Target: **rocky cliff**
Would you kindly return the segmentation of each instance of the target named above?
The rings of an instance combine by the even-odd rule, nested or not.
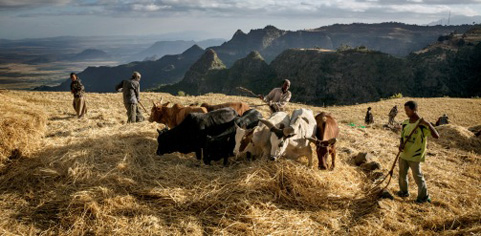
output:
[[[370,49],[390,54],[395,56],[402,57],[406,56],[410,53],[421,49],[437,39],[440,35],[444,35],[453,32],[463,33],[471,27],[470,25],[454,26],[424,26],[410,25],[399,23],[382,23],[378,24],[350,24],[346,25],[336,24],[331,26],[323,27],[317,29],[293,31],[280,30],[273,26],[268,26],[262,29],[258,29],[252,30],[247,34],[239,30],[234,34],[231,40],[217,47],[211,48],[218,53],[219,57],[228,67],[232,66],[235,61],[246,56],[253,51],[258,51],[265,59],[269,63],[277,56],[285,50],[296,48],[313,48],[336,49],[342,46],[357,47],[364,46]]]
[[[330,51],[318,49],[294,49],[286,50],[276,58],[268,65],[258,52],[252,52],[246,57],[239,60],[229,69],[207,70],[203,67],[192,67],[181,82],[170,87],[162,88],[157,90],[176,94],[178,90],[194,95],[203,94],[211,92],[231,94],[241,94],[235,88],[240,85],[258,93],[267,94],[272,88],[280,86],[283,79],[291,80],[292,101],[318,105],[341,105],[377,101],[401,92],[404,96],[421,97],[436,97],[443,96],[464,97],[481,96],[481,44],[475,45],[465,45],[457,48],[445,47],[440,47],[436,44],[406,58],[400,58],[381,52],[368,50],[364,47],[346,50]],[[210,53],[216,55],[212,49]]]

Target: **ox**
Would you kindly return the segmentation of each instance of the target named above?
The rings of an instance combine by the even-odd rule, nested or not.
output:
[[[223,133],[213,137],[208,135],[207,138],[204,151],[203,160],[205,164],[209,165],[212,160],[216,161],[222,158],[224,159],[223,165],[224,163],[225,167],[228,163],[228,157],[233,155],[233,151],[235,144],[236,127],[242,127],[252,129],[258,125],[259,119],[263,118],[261,113],[255,109],[251,109],[243,113],[243,117],[237,117],[232,121],[230,122],[230,126]]]
[[[150,122],[156,121],[156,122],[165,124],[167,127],[172,128],[180,124],[185,118],[188,114],[193,113],[207,113],[207,109],[202,107],[195,107],[191,106],[185,107],[179,104],[175,104],[171,107],[168,107],[169,102],[161,104],[162,100],[159,104],[154,103],[151,112],[149,119]]]
[[[269,154],[271,147],[269,142],[269,138],[271,133],[269,128],[265,124],[261,124],[253,129],[247,129],[244,127],[237,127],[236,129],[235,140],[234,155],[238,156],[245,153],[249,160],[251,156],[255,157],[265,157]],[[276,128],[282,129],[289,125],[290,119],[289,115],[284,112],[277,112],[272,114],[270,118],[266,120]]]
[[[270,153],[270,160],[276,160],[282,156],[289,158],[297,158],[301,156],[306,156],[308,159],[308,166],[312,167],[312,151],[309,139],[315,138],[316,126],[316,122],[312,110],[306,109],[300,109],[293,111],[290,121],[289,126],[282,129],[277,128],[267,120],[260,120],[269,127],[271,132],[270,139],[271,148]]]
[[[316,150],[319,162],[318,167],[323,170],[328,169],[327,163],[327,159],[330,153],[332,161],[331,169],[334,169],[335,165],[336,153],[336,149],[335,145],[339,132],[339,128],[337,123],[335,119],[329,114],[325,112],[321,112],[320,114],[316,115],[315,119],[317,124],[316,139],[312,141],[316,144]]]
[[[202,154],[201,150],[205,144],[207,135],[215,136],[223,132],[231,125],[230,122],[239,115],[237,113],[233,108],[225,108],[207,113],[189,113],[186,117],[179,125],[169,130],[166,128],[162,130],[158,130],[159,135],[157,139],[158,143],[157,155],[162,155],[166,153],[180,152],[186,154],[195,151],[197,159],[201,159]]]
[[[207,103],[202,103],[201,106],[202,107],[206,108],[208,112],[215,110],[227,107],[230,107],[237,111],[237,113],[241,116],[242,116],[244,112],[250,109],[249,105],[245,103],[241,102],[227,102],[229,103],[225,103],[216,105],[210,105]]]

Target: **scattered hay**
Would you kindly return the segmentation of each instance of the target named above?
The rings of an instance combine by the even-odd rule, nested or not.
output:
[[[6,91],[3,95],[8,99],[26,102],[30,110],[40,107],[45,111],[47,128],[42,140],[42,149],[29,150],[29,158],[14,162],[0,172],[0,234],[29,235],[217,235],[433,235],[477,234],[481,228],[481,190],[478,185],[481,178],[481,158],[479,154],[468,152],[459,145],[444,150],[441,143],[429,141],[428,158],[423,167],[433,203],[421,205],[414,204],[416,186],[410,178],[411,197],[405,200],[394,196],[394,200],[373,198],[365,195],[377,177],[386,172],[396,154],[400,135],[381,128],[353,128],[341,123],[336,168],[333,172],[307,168],[305,157],[297,161],[281,159],[277,162],[258,160],[251,162],[240,159],[228,167],[223,167],[221,161],[207,167],[195,159],[194,155],[171,154],[162,156],[155,155],[158,124],[145,122],[134,124],[125,124],[126,117],[120,94],[87,93],[89,111],[87,119],[79,120],[74,117],[70,93]],[[164,96],[164,100],[188,105],[197,102],[220,103],[233,100],[256,104],[259,99],[214,94],[196,97],[188,96],[179,97],[155,93],[141,93],[144,101],[154,100]],[[355,166],[352,157],[357,152],[368,152],[385,168],[374,173],[368,173]],[[332,112],[338,120],[356,116],[356,106],[317,108],[291,103],[288,107],[289,111],[302,107]],[[370,104],[375,111],[382,111],[386,106],[386,118],[394,100]],[[422,99],[422,106],[434,107],[440,102],[435,99]],[[481,101],[474,104],[464,102],[466,111],[480,105]],[[397,191],[395,170],[390,192]],[[264,116],[268,116],[268,107],[259,107]],[[462,139],[466,134],[461,132],[452,139]],[[449,137],[448,131],[440,131],[443,137]],[[463,117],[459,116],[452,119],[465,122]],[[443,102],[450,105],[449,98]],[[456,131],[460,127],[450,128]]]

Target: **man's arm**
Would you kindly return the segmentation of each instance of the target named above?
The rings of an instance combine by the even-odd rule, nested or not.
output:
[[[136,97],[138,102],[140,102],[140,83],[136,83],[136,88],[134,89]]]
[[[276,89],[274,89],[270,91],[268,95],[263,98],[264,101],[268,103],[270,101],[271,101],[274,96],[275,90]]]
[[[426,121],[426,120],[423,119],[425,118],[421,118],[420,124],[424,125],[428,127],[429,127],[430,133],[431,131],[431,136],[436,139],[438,139],[440,136],[438,132],[435,128],[431,123]]]
[[[78,82],[80,92],[85,92],[85,88],[83,84],[79,81]]]
[[[115,90],[119,92],[122,90],[123,86],[123,81],[122,81],[117,85],[115,86]]]
[[[281,96],[280,101],[278,102],[275,103],[280,107],[283,107],[290,101],[291,97],[291,92],[288,92],[286,96],[284,97]]]

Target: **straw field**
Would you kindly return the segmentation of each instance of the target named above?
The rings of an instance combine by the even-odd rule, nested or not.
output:
[[[270,161],[264,160],[247,161],[241,158],[232,158],[229,167],[223,167],[221,161],[207,167],[196,159],[193,154],[186,155],[175,153],[162,156],[155,156],[157,129],[164,125],[146,122],[125,125],[126,117],[120,94],[87,93],[88,117],[79,120],[74,115],[71,95],[66,92],[33,92],[0,90],[0,116],[1,134],[0,159],[0,235],[481,235],[481,140],[467,129],[481,125],[481,99],[429,98],[417,98],[422,116],[432,122],[444,113],[448,114],[452,124],[439,127],[441,140],[429,140],[427,157],[423,169],[433,204],[415,204],[417,188],[410,175],[411,196],[407,198],[382,199],[364,194],[371,188],[376,174],[354,166],[353,157],[360,152],[370,153],[383,167],[376,172],[387,173],[397,152],[399,134],[384,128],[389,110],[395,105],[401,108],[396,120],[404,120],[403,104],[410,98],[394,99],[360,105],[322,108],[290,103],[287,109],[310,108],[315,112],[328,111],[339,121],[341,132],[338,144],[338,156],[334,172],[307,168],[307,159]],[[253,98],[212,94],[196,97],[178,97],[157,93],[142,93],[143,103],[150,109],[152,100],[164,99],[186,105],[197,102],[220,103],[230,101],[244,101],[254,105],[260,102]],[[365,110],[370,106],[373,110],[375,124],[362,129]],[[393,181],[388,189],[392,192],[398,191],[396,168]],[[267,107],[259,107],[264,116],[268,116]]]

